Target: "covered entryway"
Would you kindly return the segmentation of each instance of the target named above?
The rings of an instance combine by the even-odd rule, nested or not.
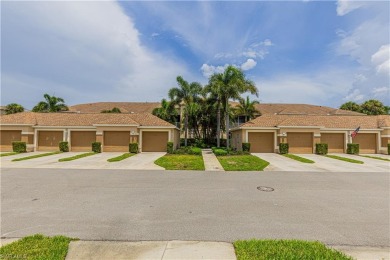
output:
[[[168,137],[168,133],[167,131],[161,132],[153,131],[149,131],[147,132],[143,131],[142,134],[142,152],[166,152],[167,148]]]
[[[287,142],[289,145],[289,153],[295,153],[300,154],[309,153],[313,153],[313,133],[309,132],[308,133],[296,132],[288,132],[287,135]]]
[[[0,151],[13,151],[12,144],[12,142],[17,141],[21,141],[21,131],[19,130],[1,130],[0,133]]]
[[[274,141],[275,141],[273,132],[249,132],[248,135],[248,141],[251,145],[250,150],[251,153],[273,153],[275,152],[274,145]]]
[[[92,149],[92,142],[96,142],[96,131],[71,131],[70,146],[71,144],[71,151],[77,151],[75,152],[82,151],[91,151]]]
[[[63,131],[38,131],[38,146],[37,150],[40,151],[55,151],[59,150],[59,143],[64,140],[63,139]]]
[[[359,144],[359,147],[360,153],[365,154],[372,154],[376,153],[377,143],[376,133],[358,133],[352,140],[353,143],[355,143]]]
[[[343,133],[321,133],[321,143],[327,143],[328,145],[328,152],[331,153],[344,153],[345,139],[345,134]]]
[[[104,131],[104,144],[103,151],[106,152],[129,152],[130,135],[130,131]]]

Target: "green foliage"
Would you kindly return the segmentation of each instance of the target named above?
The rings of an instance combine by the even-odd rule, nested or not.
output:
[[[17,158],[12,160],[13,162],[16,161],[20,161],[32,159],[43,157],[54,155],[61,153],[60,151],[55,151],[57,152],[53,152],[38,154],[29,156],[20,158]]]
[[[130,143],[129,146],[129,151],[130,153],[134,153],[135,154],[139,152],[139,148],[138,143]]]
[[[23,153],[26,152],[26,146],[27,148],[26,142],[14,141],[13,143],[12,141],[13,152],[19,153]]]
[[[359,154],[359,144],[352,143],[348,143],[347,146],[347,154]]]
[[[155,161],[155,164],[160,166],[166,169],[167,170],[203,170],[205,169],[204,162],[202,156],[195,155],[181,154],[168,154],[162,157],[161,157]]]
[[[221,164],[225,171],[261,171],[269,165],[269,162],[266,161],[256,156],[250,155],[228,155],[226,156],[217,156],[217,158]]]
[[[152,114],[164,120],[173,124],[175,124],[177,120],[178,113],[175,107],[175,103],[173,102],[167,101],[166,99],[162,99],[160,107],[156,108],[153,109]]]
[[[261,115],[260,111],[258,111],[255,107],[256,104],[259,104],[259,101],[255,100],[254,101],[250,101],[249,96],[247,96],[246,99],[239,99],[239,105],[237,105],[234,109],[234,114],[237,116],[245,116],[246,120],[244,121],[248,121],[256,117],[257,116]]]
[[[62,152],[69,152],[69,146],[68,142],[64,141],[63,141],[59,143],[59,150]]]
[[[350,101],[345,103],[340,106],[340,109],[352,111],[359,112],[361,112],[361,108],[359,104],[358,104],[354,102]]]
[[[390,143],[387,144],[387,150],[389,156],[390,154]]]
[[[51,96],[47,94],[44,94],[45,101],[42,101],[37,104],[32,110],[34,112],[54,112],[67,111],[69,110],[65,103],[64,99],[63,99],[59,97]]]
[[[248,152],[250,151],[251,144],[249,143],[242,143],[242,150]]]
[[[0,157],[10,156],[15,155],[20,153],[14,152],[9,152],[7,153],[2,153],[1,152]]]
[[[173,151],[172,153],[175,154],[179,154],[186,155],[184,154],[193,155],[202,155],[202,151],[201,148],[196,147],[192,147],[188,146],[186,147],[182,147]]]
[[[92,151],[96,153],[101,153],[101,142],[92,142]]]
[[[389,114],[390,112],[390,108],[389,106],[385,106],[381,101],[373,99],[364,102],[360,105],[354,102],[347,102],[341,105],[340,108],[341,109],[353,111],[363,113],[369,115],[380,115]]]
[[[22,112],[24,112],[24,107],[22,105],[15,103],[11,103],[7,105],[5,109],[5,114],[12,114]]]
[[[279,153],[282,154],[288,154],[289,150],[289,144],[287,143],[280,143],[279,146]]]
[[[373,159],[381,160],[386,161],[390,161],[390,159],[379,157],[375,156],[361,155],[360,156]]]
[[[362,161],[348,158],[334,155],[326,155],[326,157],[330,158],[344,161],[352,163],[360,164],[364,164],[364,162]]]
[[[228,151],[227,151],[223,149],[214,149],[214,151],[213,151],[216,156],[224,156],[228,155]]]
[[[173,142],[167,142],[167,152],[168,154],[172,154],[174,150],[174,146]]]
[[[190,152],[190,154],[195,155],[202,155],[202,151],[201,148],[195,147],[191,147]]]
[[[315,144],[316,148],[316,154],[323,155],[329,154],[328,153],[328,144],[326,143],[317,143]]]
[[[115,107],[110,110],[102,110],[101,113],[121,113],[121,110],[119,108]]]
[[[107,159],[108,162],[116,162],[121,161],[128,158],[133,156],[137,154],[134,153],[125,153],[119,156]]]
[[[314,163],[314,161],[308,159],[303,157],[292,154],[283,154],[281,155],[291,159],[305,163]]]
[[[94,152],[89,152],[87,153],[79,154],[74,156],[63,158],[62,158],[58,160],[59,162],[70,161],[79,159],[90,156],[98,154]]]

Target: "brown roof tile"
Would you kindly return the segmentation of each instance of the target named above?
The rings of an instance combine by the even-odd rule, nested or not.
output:
[[[93,113],[101,113],[102,110],[110,110],[115,107],[119,108],[122,113],[146,113],[144,112],[152,113],[153,109],[161,106],[159,102],[96,102],[98,103],[77,104],[79,105],[70,106],[69,109],[70,112]]]

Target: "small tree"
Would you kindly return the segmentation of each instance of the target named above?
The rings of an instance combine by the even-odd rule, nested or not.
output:
[[[5,113],[8,114],[12,114],[22,112],[24,112],[24,107],[19,104],[15,103],[11,103],[7,105],[5,109]]]
[[[65,103],[64,99],[59,97],[51,96],[47,94],[44,94],[45,101],[42,101],[37,104],[32,110],[34,112],[54,112],[67,111],[69,110]]]
[[[119,108],[115,107],[110,110],[102,110],[101,113],[121,113],[121,110]]]

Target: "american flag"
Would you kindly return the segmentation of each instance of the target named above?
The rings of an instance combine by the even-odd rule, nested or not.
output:
[[[354,138],[358,133],[360,129],[360,126],[354,130],[351,134],[351,137]]]

